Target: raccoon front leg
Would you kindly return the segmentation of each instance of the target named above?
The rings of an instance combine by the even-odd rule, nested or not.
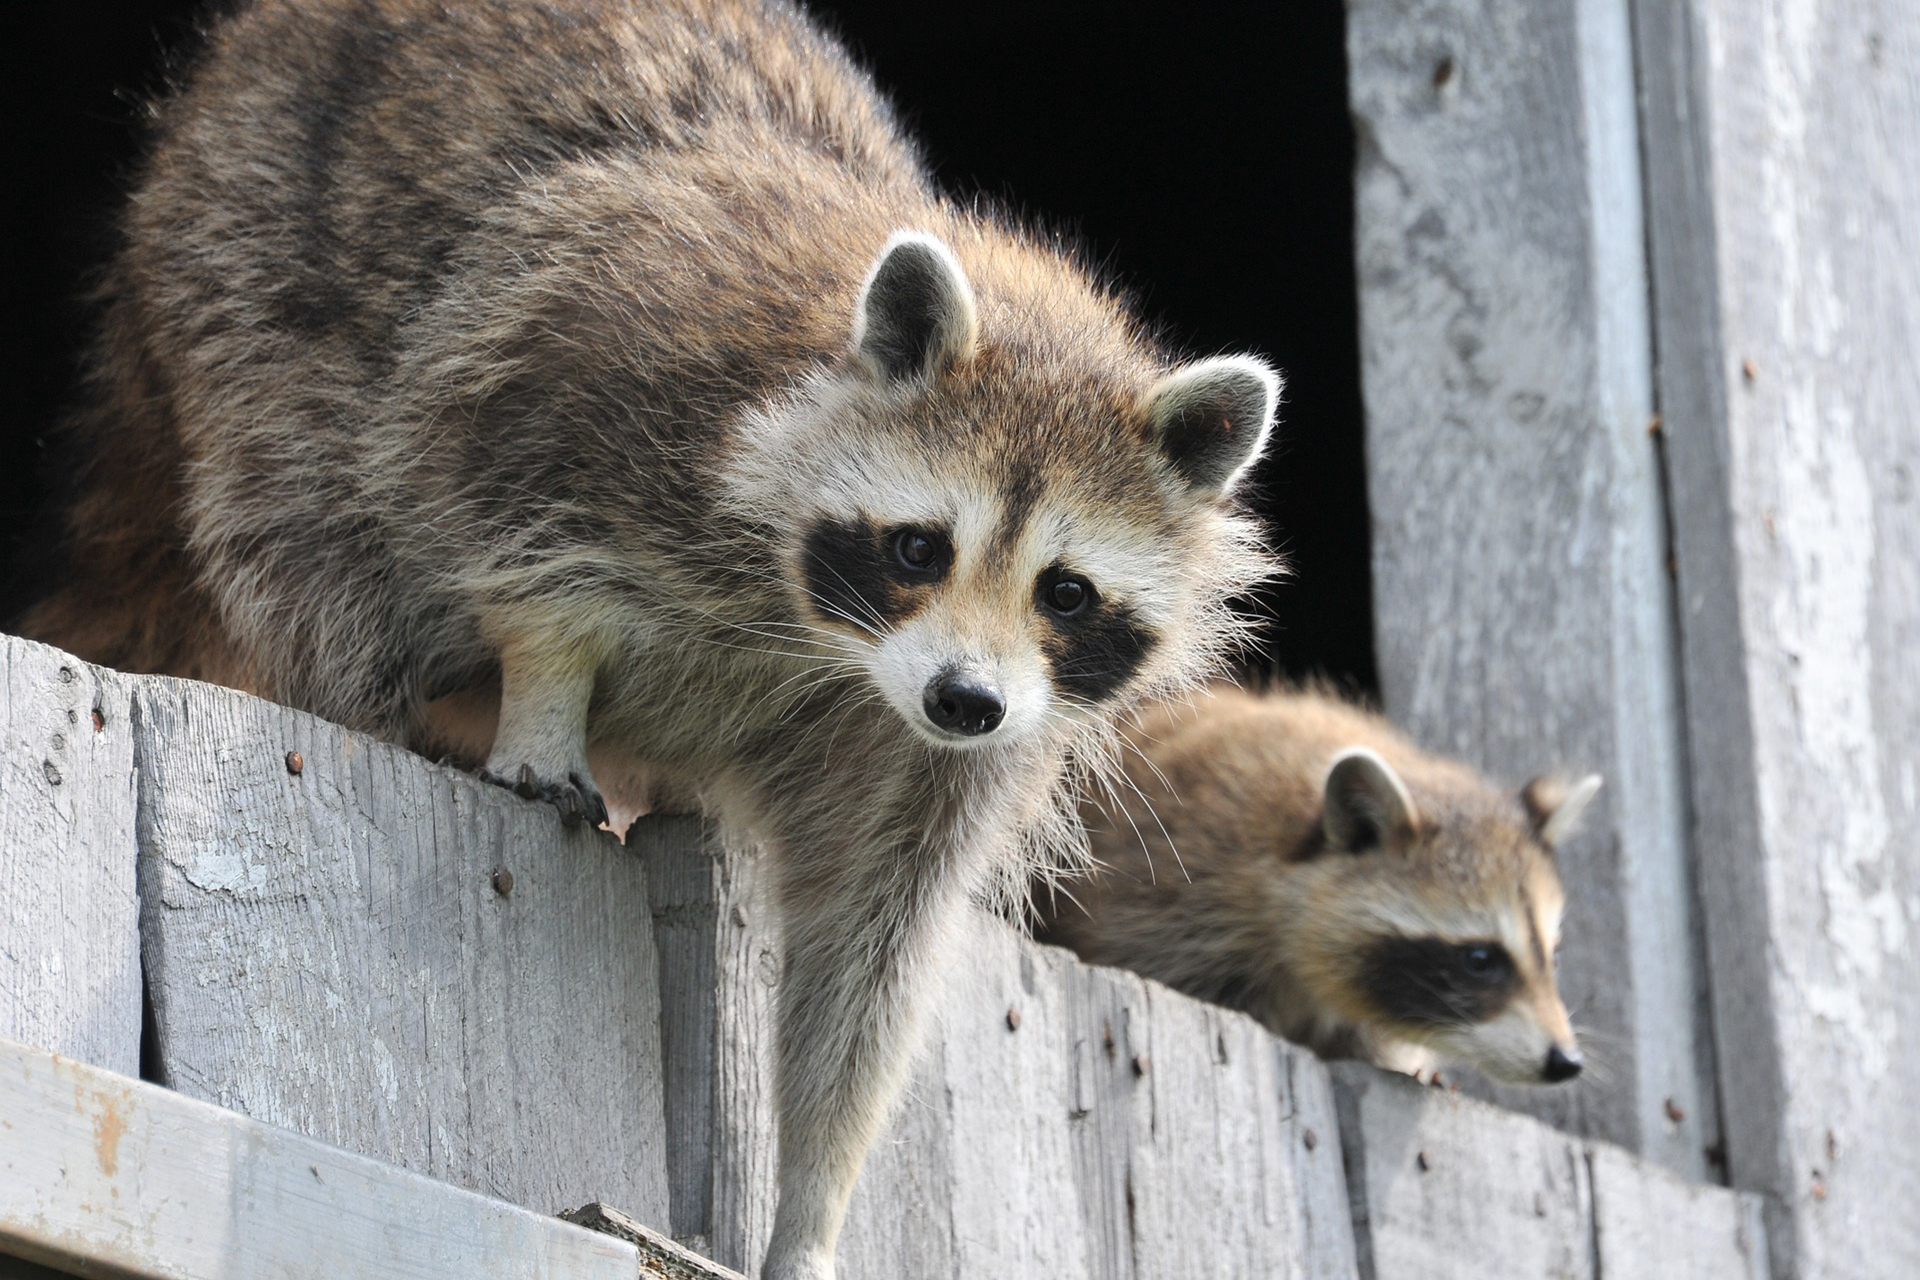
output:
[[[859,1170],[901,1089],[918,1040],[923,1008],[940,976],[943,945],[966,909],[967,890],[951,876],[952,861],[932,851],[889,849],[885,859],[851,859],[836,868],[835,882],[821,885],[814,865],[786,882],[805,881],[802,890],[782,893],[785,962],[779,1005],[779,1200],[761,1280],[833,1280],[835,1245]]]
[[[607,806],[591,775],[586,754],[587,717],[599,661],[588,647],[518,639],[501,646],[502,683],[499,721],[492,750],[478,777],[529,798],[552,802],[568,826],[585,820],[597,826],[608,821]]]

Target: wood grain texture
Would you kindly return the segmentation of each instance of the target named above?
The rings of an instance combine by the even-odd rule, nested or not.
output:
[[[656,1223],[668,1217],[654,955],[644,866],[606,833],[563,829],[554,812],[380,742],[242,694],[182,681],[145,680],[134,695],[139,787],[141,930],[157,1035],[152,1054],[165,1083],[189,1095],[446,1181],[546,1212],[601,1199]],[[510,894],[495,887],[499,868],[512,873]]]
[[[671,1229],[676,1238],[723,1264],[755,1275],[772,1226],[777,1174],[776,1121],[774,1111],[774,997],[781,969],[773,915],[758,899],[757,858],[748,846],[728,850],[708,825],[693,817],[643,817],[628,830],[627,845],[646,865],[660,957],[661,1036],[669,1144],[668,1173],[672,1194]]]
[[[1756,1195],[1686,1182],[1609,1144],[1593,1143],[1588,1151],[1597,1259],[1602,1277],[1635,1277],[1644,1280],[1766,1280],[1769,1271],[1761,1198]]]
[[[1719,1136],[1684,809],[1685,774],[1658,448],[1649,428],[1653,410],[1632,58],[1626,0],[1357,0],[1348,7],[1351,92],[1357,132],[1357,246],[1379,663],[1386,711],[1428,746],[1468,758],[1515,785],[1553,767],[1603,772],[1608,786],[1560,860],[1570,894],[1561,987],[1599,1069],[1574,1088],[1544,1092],[1473,1088],[1575,1131],[1614,1139],[1692,1177],[1705,1174],[1703,1150]]]
[[[1240,1016],[1200,1004],[1131,975],[1081,965],[1064,951],[1036,946],[982,918],[941,999],[937,1023],[890,1129],[868,1157],[838,1250],[840,1280],[979,1275],[1130,1280],[1179,1274],[1262,1277],[1351,1277],[1354,1260],[1332,1098],[1324,1066]],[[667,1070],[670,1083],[712,1070],[710,1153],[674,1177],[676,1188],[708,1178],[708,1220],[689,1220],[676,1198],[675,1235],[708,1242],[719,1260],[752,1272],[771,1216],[774,1147],[766,1072],[778,978],[777,929],[755,892],[751,851],[703,850],[687,838],[697,827],[646,819],[629,841],[646,852],[662,922],[664,1007],[690,1034],[665,1033],[667,1051],[690,1065]],[[712,985],[685,990],[673,975],[701,973],[706,960],[673,960],[689,936],[715,958]],[[695,1088],[669,1088],[670,1108],[698,1103]],[[672,1132],[692,1136],[702,1128],[670,1114]],[[711,1018],[679,1006],[709,999]]]
[[[1424,1280],[1543,1280],[1598,1280],[1593,1252],[1591,1183],[1582,1142],[1527,1117],[1505,1112],[1475,1100],[1356,1064],[1343,1064],[1334,1071],[1362,1275],[1374,1280],[1419,1276]]]
[[[841,1253],[844,1275],[880,1280],[903,1245],[914,1246],[929,1275],[990,1275],[1128,1280],[1180,1274],[1319,1278],[1355,1274],[1344,1189],[1332,1138],[1337,1123],[1324,1067],[1241,1016],[1204,1005],[1127,973],[1081,965],[1067,952],[1025,942],[997,923],[982,919],[944,1000],[939,1025],[896,1124],[857,1188]]]
[[[633,1244],[457,1189],[132,1079],[19,1045],[0,1042],[0,1216],[0,1273],[9,1253],[80,1274],[176,1280],[315,1280],[373,1276],[391,1280],[634,1280],[639,1264]]]
[[[1920,343],[1920,32],[1907,5],[1823,0],[1638,4],[1662,407],[1667,409],[1696,821],[1726,1096],[1727,1157],[1733,1183],[1768,1193],[1771,1262],[1776,1276],[1900,1276],[1920,1273],[1920,1216],[1886,1209],[1920,1199],[1920,1086],[1911,1069],[1920,1034],[1920,689],[1912,679],[1920,646],[1920,369],[1912,355]]]
[[[141,997],[134,835],[135,791],[127,680],[44,645],[0,634],[0,1038],[31,1044],[129,1075],[139,1072]]]
[[[1379,1280],[1418,1276],[1426,1280],[1563,1277],[1633,1277],[1637,1280],[1758,1280],[1767,1273],[1767,1247],[1758,1196],[1690,1183],[1609,1143],[1580,1141],[1521,1115],[1356,1064],[1342,1064],[1334,1072],[1363,1275]]]

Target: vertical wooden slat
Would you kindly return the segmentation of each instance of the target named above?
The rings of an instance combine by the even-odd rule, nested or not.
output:
[[[1893,1208],[1920,1200],[1920,1084],[1910,1068],[1920,1044],[1920,582],[1920,270],[1920,34],[1909,5],[1818,0],[1637,2],[1660,392],[1669,432],[1695,817],[1724,1081],[1727,1153],[1733,1183],[1769,1193],[1771,1258],[1776,1276],[1896,1276],[1920,1272],[1920,1217]]]
[[[546,1212],[600,1199],[653,1223],[668,1220],[654,957],[644,867],[606,833],[563,829],[550,807],[527,802],[389,745],[254,698],[190,682],[145,680],[136,693],[142,939],[158,1035],[153,1055],[165,1083],[188,1094],[436,1178]]]
[[[772,1225],[776,1175],[773,994],[779,979],[778,933],[758,897],[757,862],[750,849],[728,850],[708,825],[696,817],[660,816],[639,819],[627,832],[627,845],[646,865],[660,960],[661,1036],[673,1233],[723,1264],[755,1274]]]
[[[860,1181],[842,1247],[841,1274],[848,1280],[896,1276],[905,1257],[913,1274],[1119,1280],[1186,1274],[1321,1278],[1351,1277],[1355,1269],[1331,1088],[1323,1065],[1237,1014],[1216,1009],[1125,973],[1080,965],[1068,952],[1027,943],[997,922],[981,919],[943,998],[931,1046],[898,1121]],[[909,1233],[898,1222],[903,1211],[930,1215]]]
[[[1601,1277],[1672,1277],[1688,1280],[1767,1280],[1768,1252],[1759,1196],[1691,1183],[1634,1159],[1615,1147],[1595,1143],[1588,1152],[1598,1270]]]
[[[1657,440],[1651,433],[1650,352],[1626,0],[1358,0],[1348,7],[1351,90],[1358,133],[1357,238],[1380,669],[1387,712],[1427,745],[1467,757],[1515,784],[1554,766],[1604,772],[1608,787],[1560,861],[1570,891],[1561,984],[1597,1068],[1575,1086],[1553,1091],[1477,1090],[1581,1133],[1609,1137],[1691,1177],[1703,1175],[1717,1120],[1684,813],[1684,763]]]
[[[1240,1016],[1209,1007],[1124,973],[1079,965],[1068,953],[1019,940],[1002,923],[978,919],[935,1010],[929,1039],[894,1119],[867,1159],[838,1249],[840,1280],[989,1275],[1036,1280],[1128,1280],[1177,1274],[1248,1275],[1344,1280],[1355,1268],[1332,1092],[1324,1066]],[[757,878],[751,850],[693,843],[698,823],[647,818],[628,837],[649,863],[662,942],[670,1132],[706,1150],[674,1150],[675,1233],[707,1241],[715,1258],[753,1273],[773,1211],[775,1138],[768,1067],[778,978],[777,928],[753,889]],[[705,1103],[708,1118],[675,1113]],[[684,1211],[705,1203],[704,1221]]]
[[[0,1038],[31,1044],[132,1076],[139,1071],[141,1001],[134,847],[135,789],[127,681],[44,645],[0,634]]]
[[[1599,1280],[1592,1249],[1592,1189],[1582,1143],[1535,1121],[1352,1063],[1335,1070],[1354,1219],[1366,1280],[1385,1280],[1416,1275],[1433,1280],[1485,1280],[1489,1277],[1551,1277],[1555,1280]]]

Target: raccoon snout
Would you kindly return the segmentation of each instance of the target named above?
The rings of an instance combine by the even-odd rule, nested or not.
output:
[[[1542,1078],[1549,1083],[1560,1083],[1578,1076],[1583,1069],[1584,1060],[1577,1050],[1569,1052],[1556,1045],[1550,1048],[1541,1071]]]
[[[997,688],[977,676],[957,671],[945,671],[934,677],[923,691],[923,707],[928,720],[941,731],[975,737],[991,732],[1002,723],[1006,709],[1005,699]]]

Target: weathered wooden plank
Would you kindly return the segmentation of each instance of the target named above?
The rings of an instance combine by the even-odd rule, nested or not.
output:
[[[1920,1273],[1920,1215],[1886,1209],[1920,1201],[1920,1083],[1909,1068],[1920,1043],[1920,689],[1912,679],[1920,625],[1920,438],[1914,406],[1920,403],[1920,240],[1920,33],[1907,6],[1789,0],[1758,7],[1731,0],[1690,0],[1680,4],[1638,3],[1661,401],[1667,419],[1697,833],[1724,1081],[1728,1163],[1733,1183],[1768,1193],[1771,1262],[1776,1276],[1890,1276]]]
[[[981,919],[949,986],[931,1048],[900,1118],[857,1189],[840,1258],[843,1275],[881,1280],[909,1247],[916,1274],[1128,1279],[1181,1274],[1280,1277],[1352,1277],[1354,1264],[1343,1179],[1331,1140],[1337,1125],[1324,1067],[1241,1016],[1201,1004],[1130,974],[1082,965],[1064,950],[1034,946],[995,921]],[[902,1205],[927,1210],[911,1228],[896,1220]]]
[[[0,1038],[32,1044],[130,1075],[138,1073],[141,1007],[134,845],[135,792],[127,681],[47,646],[0,634],[0,889]]]
[[[1140,1061],[1108,1067],[1138,1077],[1146,1092],[1131,1103],[1132,1149],[1108,1214],[1132,1224],[1133,1274],[1143,1278],[1179,1274],[1195,1259],[1206,1258],[1209,1274],[1315,1277],[1353,1276],[1356,1266],[1345,1185],[1336,1158],[1337,1119],[1328,1073],[1317,1059],[1272,1037],[1251,1020],[1183,997],[1155,983],[1137,983],[1143,1002],[1134,1003],[1135,980],[1127,977],[1121,990],[1128,999],[1130,1033],[1148,1031]],[[1120,984],[1120,975],[1093,969],[1081,980]],[[1082,1024],[1077,1031],[1089,1039],[1094,1027]]]
[[[1608,786],[1561,861],[1570,897],[1561,985],[1600,1071],[1574,1088],[1530,1092],[1476,1088],[1576,1131],[1607,1136],[1693,1177],[1704,1173],[1703,1148],[1717,1140],[1711,1047],[1705,1024],[1684,809],[1684,766],[1652,395],[1627,0],[1357,0],[1348,6],[1351,92],[1358,133],[1357,244],[1379,660],[1386,711],[1427,745],[1465,756],[1516,783],[1553,765],[1604,772]]]
[[[82,1274],[177,1280],[312,1280],[375,1276],[397,1280],[542,1280],[632,1280],[640,1272],[633,1244],[452,1187],[127,1077],[12,1043],[0,1045],[0,1268],[7,1253]]]
[[[1532,1119],[1359,1064],[1342,1064],[1333,1072],[1362,1276],[1386,1280],[1419,1275],[1424,1280],[1523,1280],[1599,1278],[1593,1253],[1591,1184],[1583,1144]]]
[[[1690,1183],[1606,1143],[1594,1143],[1588,1148],[1598,1271],[1604,1277],[1672,1278],[1676,1280],[1765,1280],[1768,1274],[1768,1256],[1759,1196]]]
[[[552,811],[382,743],[257,699],[187,681],[143,681],[135,697],[143,945],[157,1035],[153,1056],[164,1082],[188,1094],[437,1178],[547,1212],[597,1198],[659,1223],[667,1218],[655,967],[644,866],[606,833],[563,829]]]
[[[646,866],[660,960],[661,1029],[673,1235],[723,1264],[755,1275],[772,1226],[777,1172],[774,1079],[774,994],[780,975],[778,931],[757,897],[757,862],[748,848],[729,852],[700,819],[665,816],[641,818],[627,832],[627,844]]]
[[[1071,1280],[1139,1280],[1166,1275],[1351,1277],[1355,1264],[1331,1091],[1324,1067],[1237,1015],[1210,1008],[1127,974],[1080,965],[1068,953],[1023,942],[997,922],[980,919],[940,1004],[937,1021],[893,1124],[870,1155],[850,1207],[837,1258],[841,1280],[984,1275]],[[709,1142],[704,1156],[677,1149],[675,1234],[710,1241],[714,1256],[751,1273],[772,1212],[772,1131],[766,1070],[778,976],[777,937],[768,910],[753,897],[753,863],[744,851],[705,851],[685,837],[693,828],[650,819],[628,837],[650,863],[660,924],[669,1057],[670,1123],[677,1140]],[[713,1117],[703,1123],[670,1113],[704,1101]],[[687,1014],[679,1006],[705,998],[712,1012]],[[705,1220],[682,1215],[697,1203],[707,1205]],[[690,937],[699,956],[689,961],[680,941]],[[693,1077],[714,1072],[710,1093]]]

